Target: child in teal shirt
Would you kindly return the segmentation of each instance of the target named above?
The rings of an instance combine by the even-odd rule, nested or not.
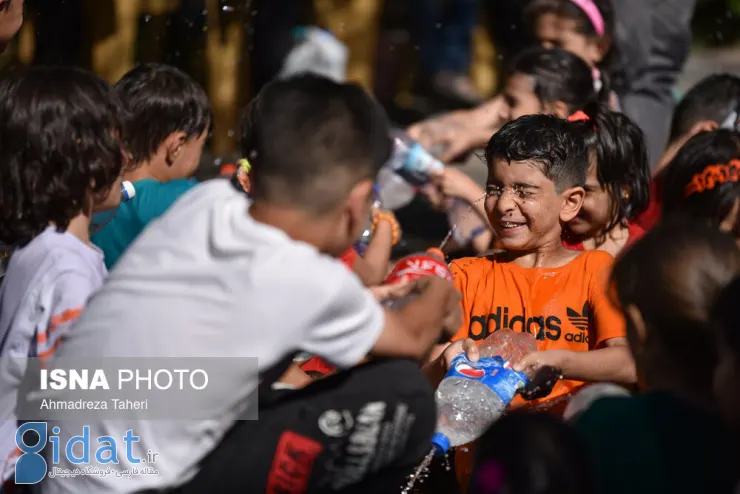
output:
[[[151,221],[162,215],[179,197],[196,184],[196,180],[190,178],[198,167],[204,144],[212,123],[212,110],[205,91],[188,75],[173,67],[157,64],[146,64],[134,68],[115,85],[116,90],[130,111],[130,126],[124,136],[131,161],[123,177],[134,184],[136,193],[133,199],[122,204],[111,219],[104,217],[96,218],[95,222],[104,226],[92,236],[92,242],[103,251],[106,267],[111,269],[128,247]]]

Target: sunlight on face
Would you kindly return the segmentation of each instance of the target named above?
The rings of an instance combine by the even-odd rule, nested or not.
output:
[[[509,250],[533,250],[550,241],[560,238],[560,213],[562,202],[553,182],[546,177],[538,164],[530,162],[515,162],[509,163],[504,160],[496,160],[489,167],[489,174],[487,182],[485,208],[491,225],[502,248]]]

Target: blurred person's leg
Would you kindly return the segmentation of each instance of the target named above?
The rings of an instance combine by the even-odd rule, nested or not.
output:
[[[138,22],[142,4],[139,0],[85,0],[85,10],[87,14],[88,28],[94,43],[92,49],[91,59],[92,71],[111,83],[115,83],[132,68],[135,60],[136,41],[138,33]]]
[[[242,64],[247,62],[244,56],[245,36],[244,20],[247,13],[241,7],[228,11],[221,10],[219,0],[206,0],[208,34],[206,44],[208,75],[208,92],[214,115],[214,127],[212,132],[211,149],[217,155],[228,155],[236,149],[236,137],[239,133],[238,129],[240,90],[243,86],[240,82]]]
[[[662,154],[667,142],[674,105],[673,90],[689,53],[691,41],[690,23],[696,0],[620,0],[614,2],[617,18],[617,46],[621,53],[622,62],[617,89],[623,111],[639,125],[645,134],[651,163],[655,164]]]
[[[414,361],[388,360],[372,362],[320,380],[301,390],[283,392],[273,401],[261,393],[259,420],[239,423],[230,431],[215,450],[202,462],[200,472],[194,479],[177,492],[181,494],[212,492],[281,492],[374,494],[400,491],[408,476],[431,449],[430,441],[436,424],[436,414],[432,388]]]
[[[367,91],[373,93],[373,78],[377,53],[381,14],[384,2],[380,0],[346,0],[339,2],[332,0],[315,0],[316,14],[319,24],[333,32],[347,47],[349,51],[349,57],[347,69],[347,81],[359,84]]]
[[[472,105],[480,103],[481,97],[473,85],[468,75],[472,57],[472,41],[478,15],[479,0],[413,0],[411,12],[414,35],[419,53],[419,72],[418,76],[422,86],[429,85],[431,90]]]

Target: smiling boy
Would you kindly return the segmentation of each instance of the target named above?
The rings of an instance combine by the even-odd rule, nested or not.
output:
[[[548,396],[531,402],[551,406],[558,397],[565,397],[585,381],[613,381],[630,383],[635,381],[634,366],[626,346],[624,319],[606,296],[605,283],[613,259],[608,253],[595,251],[580,253],[566,249],[561,242],[562,226],[577,215],[583,202],[587,159],[586,147],[571,123],[552,116],[539,114],[522,117],[507,124],[491,138],[486,150],[486,158],[489,168],[485,208],[501,253],[489,257],[460,259],[451,265],[456,285],[463,295],[464,322],[453,340],[469,337],[480,342],[496,330],[507,328],[532,333],[538,341],[538,351],[515,363],[516,368],[533,373],[545,365],[559,369],[563,377]],[[524,404],[519,397],[515,405]]]
[[[587,164],[587,151],[573,124],[550,115],[535,114],[522,117],[508,123],[490,139],[484,154],[489,167],[485,208],[501,253],[486,257],[460,259],[450,265],[456,284],[462,295],[463,323],[452,341],[468,338],[481,342],[494,331],[505,328],[534,334],[539,350],[514,363],[515,368],[533,376],[542,367],[553,367],[562,377],[547,396],[528,402],[517,396],[512,406],[544,407],[554,412],[562,411],[570,394],[586,382],[610,381],[633,383],[636,379],[634,365],[627,346],[623,315],[610,303],[605,286],[613,258],[608,253],[600,251],[577,252],[566,249],[561,241],[562,227],[577,215],[583,203]],[[459,452],[456,458],[456,470],[462,485],[466,483],[470,470],[469,458]]]

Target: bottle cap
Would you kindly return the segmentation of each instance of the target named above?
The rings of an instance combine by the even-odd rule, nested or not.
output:
[[[444,261],[445,259],[445,255],[441,249],[437,248],[428,248],[426,252],[430,255],[437,257],[441,260]]]
[[[450,441],[448,437],[443,434],[439,433],[435,433],[432,439],[432,444],[435,451],[435,456],[441,456],[447,453],[450,448]]]
[[[123,202],[131,200],[136,194],[135,188],[130,181],[124,181],[121,185],[121,201]]]

